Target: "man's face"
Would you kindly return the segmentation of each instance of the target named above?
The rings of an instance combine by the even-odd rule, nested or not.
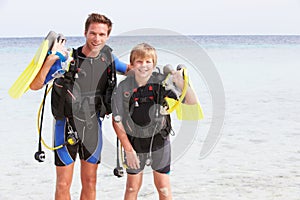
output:
[[[87,31],[85,32],[86,42],[89,51],[96,53],[100,53],[99,52],[103,47],[106,43],[106,42],[109,38],[108,31],[108,27],[106,24],[98,23],[91,23]]]

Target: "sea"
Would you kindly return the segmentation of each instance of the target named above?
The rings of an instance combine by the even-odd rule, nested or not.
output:
[[[159,66],[171,65],[175,70],[178,65],[186,67],[190,83],[197,95],[204,114],[204,119],[197,121],[178,120],[175,112],[171,114],[174,133],[171,137],[172,143],[172,163],[170,176],[173,198],[177,200],[230,200],[234,199],[245,200],[255,199],[268,200],[300,200],[300,194],[300,77],[300,36],[296,35],[165,35],[140,35],[112,35],[108,42],[114,53],[122,61],[128,63],[130,51],[136,44],[146,42],[157,48]],[[27,91],[20,99],[13,99],[7,94],[10,87],[30,62],[44,38],[40,37],[0,38],[0,156],[1,160],[0,171],[0,199],[32,200],[45,199],[54,199],[55,183],[54,153],[43,146],[46,157],[44,162],[37,162],[33,156],[38,149],[38,133],[37,129],[38,113],[45,89],[37,91]],[[119,178],[115,177],[112,172],[116,165],[116,136],[111,126],[111,115],[103,121],[104,145],[102,155],[102,162],[98,167],[97,199],[123,199],[126,182],[126,176]],[[158,199],[151,172],[148,166],[144,173],[143,183],[138,199],[149,200]],[[50,95],[47,96],[42,134],[45,143],[52,147],[53,123],[50,106]],[[71,192],[72,199],[79,199],[81,187],[80,180],[80,164],[76,161]],[[67,37],[66,48],[76,48],[85,43],[85,37]],[[118,78],[123,79],[121,74]]]

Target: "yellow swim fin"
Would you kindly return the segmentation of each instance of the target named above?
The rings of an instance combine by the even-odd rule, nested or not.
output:
[[[16,99],[19,98],[28,90],[31,83],[34,79],[38,73],[42,66],[47,55],[48,50],[51,49],[54,42],[57,37],[56,33],[52,31],[50,31],[39,47],[33,58],[29,64],[16,80],[11,87],[8,92],[11,97]]]
[[[180,103],[176,100],[171,98],[166,97],[165,99],[168,104],[169,107],[173,107],[175,104],[179,103],[179,104],[176,108],[176,114],[178,119],[181,120],[200,120],[204,118],[204,116],[200,103],[199,103],[192,105],[191,105]]]

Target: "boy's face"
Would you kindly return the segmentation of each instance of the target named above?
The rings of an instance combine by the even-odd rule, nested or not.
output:
[[[135,71],[135,76],[137,76],[141,78],[146,78],[144,79],[150,78],[150,77],[152,74],[154,68],[153,59],[149,57],[147,58],[136,58],[132,64]]]

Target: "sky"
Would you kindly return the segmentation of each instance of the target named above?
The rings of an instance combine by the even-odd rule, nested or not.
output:
[[[62,33],[67,36],[83,36],[84,23],[89,13],[95,12],[104,14],[114,22],[112,35],[116,35],[142,28],[156,28],[169,30],[186,35],[300,35],[300,0],[187,0],[183,1],[175,0],[151,0],[146,1],[130,0],[52,0],[48,1],[40,0],[0,0],[0,37],[30,37],[34,36],[43,37],[51,30]]]

